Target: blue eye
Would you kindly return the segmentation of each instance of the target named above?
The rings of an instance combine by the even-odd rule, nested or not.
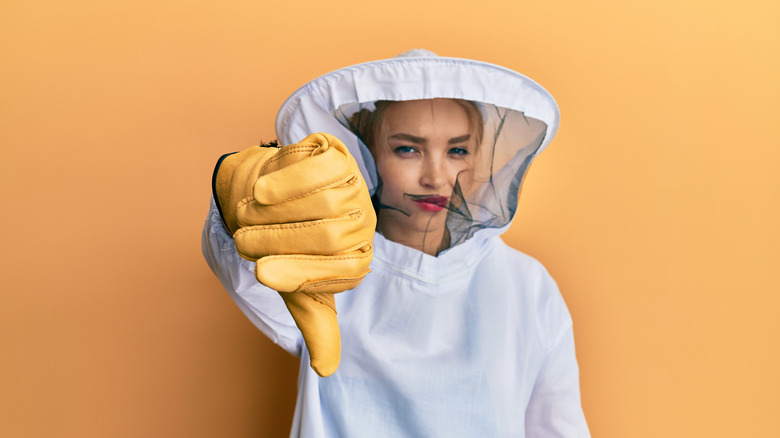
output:
[[[468,155],[469,153],[469,151],[467,149],[463,148],[459,148],[455,147],[457,148],[452,148],[448,151],[450,154],[457,155]]]
[[[409,146],[399,146],[394,149],[394,152],[398,154],[410,154],[416,152],[416,151],[413,147]]]

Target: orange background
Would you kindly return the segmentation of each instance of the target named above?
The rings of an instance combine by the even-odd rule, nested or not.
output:
[[[0,435],[12,437],[202,437],[285,436],[290,427],[298,362],[271,344],[243,317],[208,269],[200,253],[200,231],[207,208],[212,167],[218,155],[272,139],[275,112],[287,96],[310,79],[337,68],[422,47],[443,55],[479,59],[516,69],[543,84],[557,98],[563,115],[559,136],[536,163],[526,182],[517,219],[505,238],[511,245],[540,259],[557,279],[574,318],[585,414],[595,437],[780,437],[780,138],[780,7],[775,0],[626,2],[486,1],[303,2],[191,1],[4,0],[0,5],[0,183],[3,203],[0,266]]]

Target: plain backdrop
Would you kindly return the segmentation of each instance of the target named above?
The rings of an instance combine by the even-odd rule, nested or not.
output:
[[[563,117],[559,134],[527,176],[517,216],[505,239],[510,245],[541,260],[557,280],[574,318],[584,409],[594,437],[780,437],[780,143],[780,4],[774,0],[538,1],[251,1],[1,0],[0,9],[0,183],[3,204],[0,229],[0,435],[10,437],[276,437],[288,434],[295,396],[298,361],[274,346],[246,320],[208,269],[200,253],[200,232],[209,202],[211,170],[219,155],[273,139],[275,113],[286,97],[309,80],[343,66],[392,56],[412,48],[426,48],[442,55],[477,59],[512,68],[538,81],[556,97]]]

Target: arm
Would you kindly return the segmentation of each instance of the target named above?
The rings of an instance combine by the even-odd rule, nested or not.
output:
[[[279,294],[258,282],[255,277],[253,263],[242,258],[238,255],[233,239],[224,228],[219,212],[212,198],[202,234],[202,252],[209,266],[241,310],[250,320],[257,327],[274,342],[293,355],[300,356],[303,339]]]
[[[212,182],[214,195],[209,236],[216,236],[216,241],[204,238],[207,259],[228,290],[236,291],[236,301],[261,330],[275,331],[257,314],[266,314],[264,289],[245,289],[255,287],[253,281],[247,278],[246,265],[240,258],[253,264],[254,278],[269,289],[279,292],[282,301],[302,336],[309,353],[311,367],[322,377],[334,373],[340,360],[341,345],[334,294],[356,287],[369,271],[376,219],[367,188],[354,159],[341,141],[327,134],[312,134],[299,143],[282,147],[251,147],[237,153],[223,156],[217,163]],[[232,244],[220,238],[218,223]]]
[[[526,412],[526,434],[527,438],[542,437],[548,438],[553,437],[569,438],[576,437],[590,437],[588,429],[581,406],[579,386],[579,373],[575,354],[573,333],[570,325],[548,353],[536,381]]]

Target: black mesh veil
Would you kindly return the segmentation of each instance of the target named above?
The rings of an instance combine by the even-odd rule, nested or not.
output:
[[[480,142],[471,153],[474,157],[470,160],[466,170],[456,176],[446,203],[439,214],[446,215],[446,231],[441,235],[442,240],[435,252],[443,251],[472,237],[477,231],[487,228],[501,228],[509,224],[517,209],[518,194],[525,174],[534,156],[543,142],[548,126],[540,120],[528,117],[521,112],[481,102],[467,102],[478,109],[476,120],[480,125]],[[378,106],[391,105],[396,102],[378,102],[345,104],[335,110],[332,115],[344,126],[357,136],[366,168],[377,169],[374,155],[381,140],[376,137],[384,134],[381,128],[383,120],[372,120]],[[375,190],[373,194],[374,206],[381,219],[382,210],[391,209],[407,216],[413,214],[414,202],[401,205],[385,196],[383,175],[378,171],[373,177]],[[407,192],[406,196],[418,201],[423,196]]]

